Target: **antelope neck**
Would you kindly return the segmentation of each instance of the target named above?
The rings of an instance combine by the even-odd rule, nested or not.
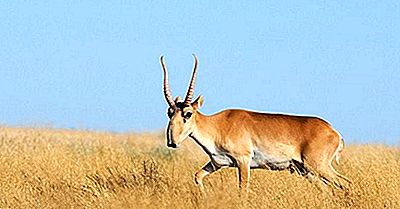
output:
[[[215,128],[212,122],[212,118],[210,118],[210,116],[203,115],[202,113],[198,112],[197,112],[195,120],[195,126],[193,131],[190,135],[191,138],[209,155],[211,155],[216,152],[215,141],[215,135],[211,134],[214,132]]]

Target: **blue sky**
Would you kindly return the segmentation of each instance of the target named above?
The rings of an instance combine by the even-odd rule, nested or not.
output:
[[[171,88],[174,96],[185,94],[193,63],[192,53],[197,53],[199,60],[199,71],[195,94],[204,96],[205,102],[201,112],[211,114],[225,108],[236,107],[264,111],[318,115],[329,120],[350,142],[382,142],[400,144],[400,101],[399,97],[400,69],[400,1],[274,1],[218,1],[186,1],[139,1],[135,2],[123,1],[63,1],[39,2],[1,1],[0,6],[0,123],[13,126],[44,126],[124,132],[131,131],[153,131],[163,129],[167,123],[166,110],[167,106],[162,95],[162,72],[159,62],[160,55],[164,55],[170,74]]]

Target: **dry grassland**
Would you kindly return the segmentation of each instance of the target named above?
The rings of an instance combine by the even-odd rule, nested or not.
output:
[[[352,179],[354,183],[349,194],[338,191],[333,195],[329,189],[313,184],[301,177],[285,172],[274,172],[262,170],[253,170],[251,174],[251,187],[247,199],[241,198],[237,188],[236,169],[226,169],[205,178],[206,193],[200,193],[193,183],[193,175],[207,160],[206,155],[188,139],[179,150],[173,151],[166,148],[163,136],[159,134],[116,134],[81,131],[0,127],[0,208],[172,208],[176,209],[181,208],[400,208],[400,148],[381,145],[348,145],[341,155],[341,164],[336,166],[337,170]]]

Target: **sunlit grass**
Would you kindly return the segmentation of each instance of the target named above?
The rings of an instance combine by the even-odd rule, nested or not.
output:
[[[251,187],[247,200],[240,196],[237,187],[237,175],[235,169],[226,169],[205,178],[206,193],[200,193],[193,183],[193,175],[207,160],[207,156],[189,140],[178,151],[165,148],[163,136],[159,134],[117,134],[81,131],[1,127],[0,132],[0,208],[79,208],[83,207],[94,208],[400,208],[400,148],[381,145],[347,145],[341,156],[341,164],[336,166],[337,170],[349,177],[354,183],[349,194],[338,191],[332,194],[331,190],[309,182],[304,178],[285,172],[273,172],[262,170],[254,170],[251,174]]]

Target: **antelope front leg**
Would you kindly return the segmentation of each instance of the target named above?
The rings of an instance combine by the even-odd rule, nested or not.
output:
[[[210,161],[201,168],[195,175],[195,182],[196,184],[200,189],[202,191],[204,190],[203,179],[203,178],[212,173],[220,169],[219,168],[219,167],[214,166],[211,161]]]
[[[250,175],[250,162],[251,158],[247,156],[243,157],[239,157],[237,160],[238,167],[239,181],[239,186],[242,191],[248,191]]]

